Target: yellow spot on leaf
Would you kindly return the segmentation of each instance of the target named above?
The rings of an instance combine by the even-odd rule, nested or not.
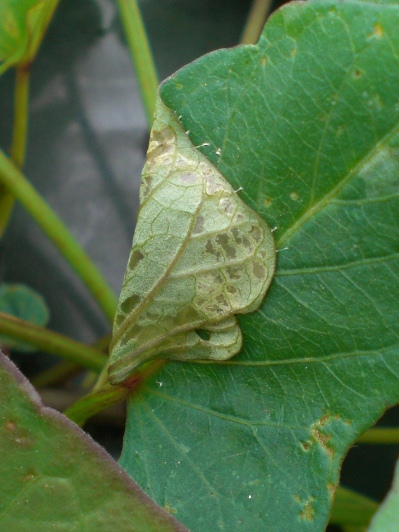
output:
[[[164,506],[164,508],[168,513],[172,515],[177,513],[177,510],[166,503]]]
[[[264,205],[269,208],[272,204],[272,200],[270,198],[266,197],[264,201]]]
[[[290,194],[290,198],[294,201],[299,201],[299,196],[297,192],[291,192]]]
[[[313,521],[315,512],[313,505],[313,503],[315,499],[313,496],[309,496],[306,500],[302,500],[300,496],[296,494],[295,496],[294,494],[294,499],[302,508],[301,512],[299,514],[300,519],[304,521]]]
[[[303,520],[308,521],[313,521],[315,512],[314,509],[313,505],[314,497],[310,496],[305,502],[303,508],[303,509],[300,514],[300,518]]]
[[[382,27],[379,23],[376,23],[374,26],[374,30],[373,35],[378,38],[382,37],[384,31]]]

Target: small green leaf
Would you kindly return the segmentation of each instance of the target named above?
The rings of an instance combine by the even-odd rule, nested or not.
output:
[[[114,324],[109,371],[111,383],[119,383],[126,379],[140,363],[157,358],[176,360],[226,360],[238,353],[242,345],[241,332],[234,315],[252,312],[260,305],[271,282],[275,267],[275,252],[272,234],[265,221],[246,205],[220,173],[190,142],[175,116],[158,100],[140,195],[140,209],[131,252]]]
[[[33,60],[42,39],[47,26],[59,0],[1,0],[0,5],[0,75],[11,66],[28,64]]]
[[[21,532],[52,530],[69,530],[100,531],[119,530],[136,532],[185,531],[183,527],[146,497],[104,450],[67,418],[52,409],[44,407],[34,389],[12,363],[0,353],[0,447],[2,454],[0,493],[0,529]]]
[[[41,326],[45,326],[49,319],[49,312],[46,304],[42,296],[27,286],[15,284],[2,284],[0,287],[0,312],[28,321],[35,325]],[[29,344],[6,336],[0,336],[0,348],[2,345],[24,352],[32,352],[36,349]]]
[[[339,486],[335,494],[334,501],[330,518],[330,523],[343,526],[362,527],[366,527],[369,523],[371,518],[378,508],[378,503],[350,489]]]
[[[399,460],[396,465],[392,487],[377,512],[373,518],[367,532],[397,532],[399,528]]]

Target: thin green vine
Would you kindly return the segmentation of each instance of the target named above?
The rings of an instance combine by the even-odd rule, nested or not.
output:
[[[142,100],[144,104],[148,123],[151,126],[153,118],[158,87],[158,80],[155,66],[152,54],[139,8],[136,0],[118,0],[119,12],[124,28],[132,60],[139,84]]]
[[[376,427],[367,431],[363,434],[357,439],[357,443],[366,444],[399,444],[399,428],[380,428]]]
[[[253,2],[245,25],[242,34],[240,41],[240,44],[256,44],[259,38],[262,31],[271,7],[272,1],[270,0],[253,0]]]
[[[27,64],[26,66],[17,67],[16,72],[15,84],[14,107],[13,139],[10,151],[12,160],[17,167],[21,169],[24,164],[26,151],[28,122],[29,94],[30,72],[30,68]],[[12,211],[15,200],[14,196],[3,186],[0,190],[0,238],[2,237],[7,227]]]
[[[82,280],[98,302],[108,318],[112,323],[116,308],[117,301],[111,289],[99,271],[76,240],[55,213],[8,157],[0,149],[0,183],[4,186],[18,199],[60,251]]]
[[[108,358],[101,352],[93,348],[47,329],[31,324],[31,323],[0,312],[0,334],[14,338],[28,343],[51,354],[58,356],[87,368],[98,372],[102,370]]]

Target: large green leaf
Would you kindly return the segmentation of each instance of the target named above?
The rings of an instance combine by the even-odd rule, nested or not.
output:
[[[399,7],[388,3],[321,1],[289,4],[271,18],[258,45],[214,52],[180,71],[161,86],[161,97],[193,142],[240,192],[242,198],[276,230],[278,261],[275,279],[259,312],[238,318],[244,334],[244,348],[238,356],[221,364],[171,363],[144,384],[129,403],[128,421],[121,463],[155,501],[174,512],[175,516],[195,531],[220,530],[321,530],[326,524],[343,457],[355,438],[378,418],[385,409],[399,400],[399,101]]]
[[[9,67],[15,65],[27,64],[32,61],[36,53],[50,19],[59,0],[1,0],[0,5],[0,75]]]
[[[125,531],[176,531],[185,529],[149,500],[119,467],[104,450],[68,419],[52,409],[43,407],[36,392],[10,361],[0,353],[0,446],[2,453],[0,500],[0,529],[21,532],[37,530],[78,531],[107,531],[116,529]]]
[[[39,326],[44,326],[48,323],[49,317],[49,310],[42,296],[30,288],[24,285],[4,283],[0,285],[0,312],[19,318]],[[0,335],[0,348],[5,346],[9,348],[13,348],[19,351],[28,352],[36,351],[36,348],[30,344],[15,339],[10,337]]]

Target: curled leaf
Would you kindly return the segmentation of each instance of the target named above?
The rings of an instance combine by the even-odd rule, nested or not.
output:
[[[175,360],[225,360],[238,353],[242,344],[242,335],[234,314],[252,312],[260,305],[271,282],[275,267],[275,252],[272,234],[265,221],[244,203],[222,175],[191,143],[172,113],[159,100],[142,180],[139,214],[131,252],[114,323],[109,372],[111,382],[118,383],[126,379],[139,364],[154,358],[163,358]]]
[[[4,313],[24,320],[39,326],[44,326],[48,323],[49,317],[49,310],[44,300],[40,294],[27,286],[18,284],[9,284],[5,283],[0,285],[0,313]],[[23,352],[33,352],[37,349],[30,344],[7,336],[0,335],[0,347],[5,346]]]

